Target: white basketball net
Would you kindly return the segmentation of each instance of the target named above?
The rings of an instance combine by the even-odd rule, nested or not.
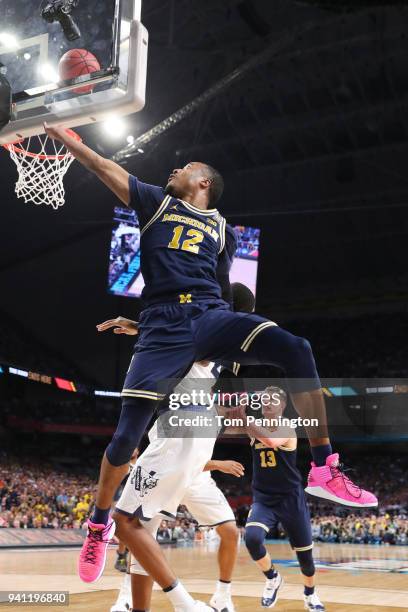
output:
[[[63,181],[65,175],[70,166],[75,159],[63,144],[44,135],[30,137],[23,143],[18,143],[5,145],[17,167],[18,177],[15,189],[17,197],[24,198],[24,202],[31,202],[37,205],[45,204],[50,205],[56,210],[65,203],[65,192]]]

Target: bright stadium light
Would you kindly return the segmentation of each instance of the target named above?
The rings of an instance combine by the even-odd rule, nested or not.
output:
[[[127,136],[127,140],[126,138],[128,144],[130,145],[134,143],[135,139],[136,138],[132,135]]]
[[[112,116],[105,121],[104,121],[102,125],[104,132],[112,138],[117,138],[122,137],[125,131],[126,126],[123,120],[119,117],[115,116]]]
[[[31,54],[27,52],[23,54],[25,55],[23,56],[26,61],[30,60],[31,58]]]
[[[0,32],[0,46],[4,46],[6,49],[15,50],[19,48],[19,44],[17,38],[13,35],[7,32]]]
[[[39,65],[38,71],[42,78],[48,82],[53,83],[58,83],[60,79],[58,72],[54,66],[49,63],[44,63]]]

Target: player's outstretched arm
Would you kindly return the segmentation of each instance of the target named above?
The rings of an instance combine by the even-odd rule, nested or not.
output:
[[[128,206],[130,201],[129,180],[129,173],[116,163],[103,157],[81,142],[73,138],[69,134],[64,128],[57,126],[50,126],[44,122],[44,127],[45,131],[50,138],[60,141],[84,167],[95,174],[124,204]]]
[[[119,316],[114,319],[108,320],[96,326],[99,333],[107,330],[113,328],[113,332],[116,334],[137,335],[138,333],[138,322]]]
[[[206,464],[203,471],[219,471],[239,477],[244,476],[244,466],[238,462],[231,460],[209,460]]]
[[[286,445],[290,438],[294,435],[289,428],[272,425],[273,420],[282,414],[282,410],[283,402],[276,407],[268,406],[263,406],[262,415],[269,422],[267,426],[258,423],[247,417],[246,412],[244,407],[236,407],[228,410],[228,417],[244,423],[241,429],[248,437],[256,439],[269,448],[277,448]]]

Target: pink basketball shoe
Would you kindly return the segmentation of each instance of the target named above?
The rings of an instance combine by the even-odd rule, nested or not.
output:
[[[115,522],[111,521],[108,525],[100,524],[96,524],[88,520],[88,532],[82,548],[78,562],[78,574],[82,581],[89,583],[98,580],[102,574],[105,566],[107,550],[109,544],[115,532]]]
[[[311,463],[312,467],[308,476],[308,485],[305,490],[309,494],[348,506],[357,507],[378,507],[378,500],[374,495],[355,484],[346,476],[339,461],[339,455],[335,453],[326,458],[326,465],[317,467],[314,462]]]

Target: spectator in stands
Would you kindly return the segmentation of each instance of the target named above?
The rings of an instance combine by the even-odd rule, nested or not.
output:
[[[168,526],[168,522],[164,519],[161,523],[157,532],[157,540],[162,543],[168,543],[172,541],[172,533]]]

